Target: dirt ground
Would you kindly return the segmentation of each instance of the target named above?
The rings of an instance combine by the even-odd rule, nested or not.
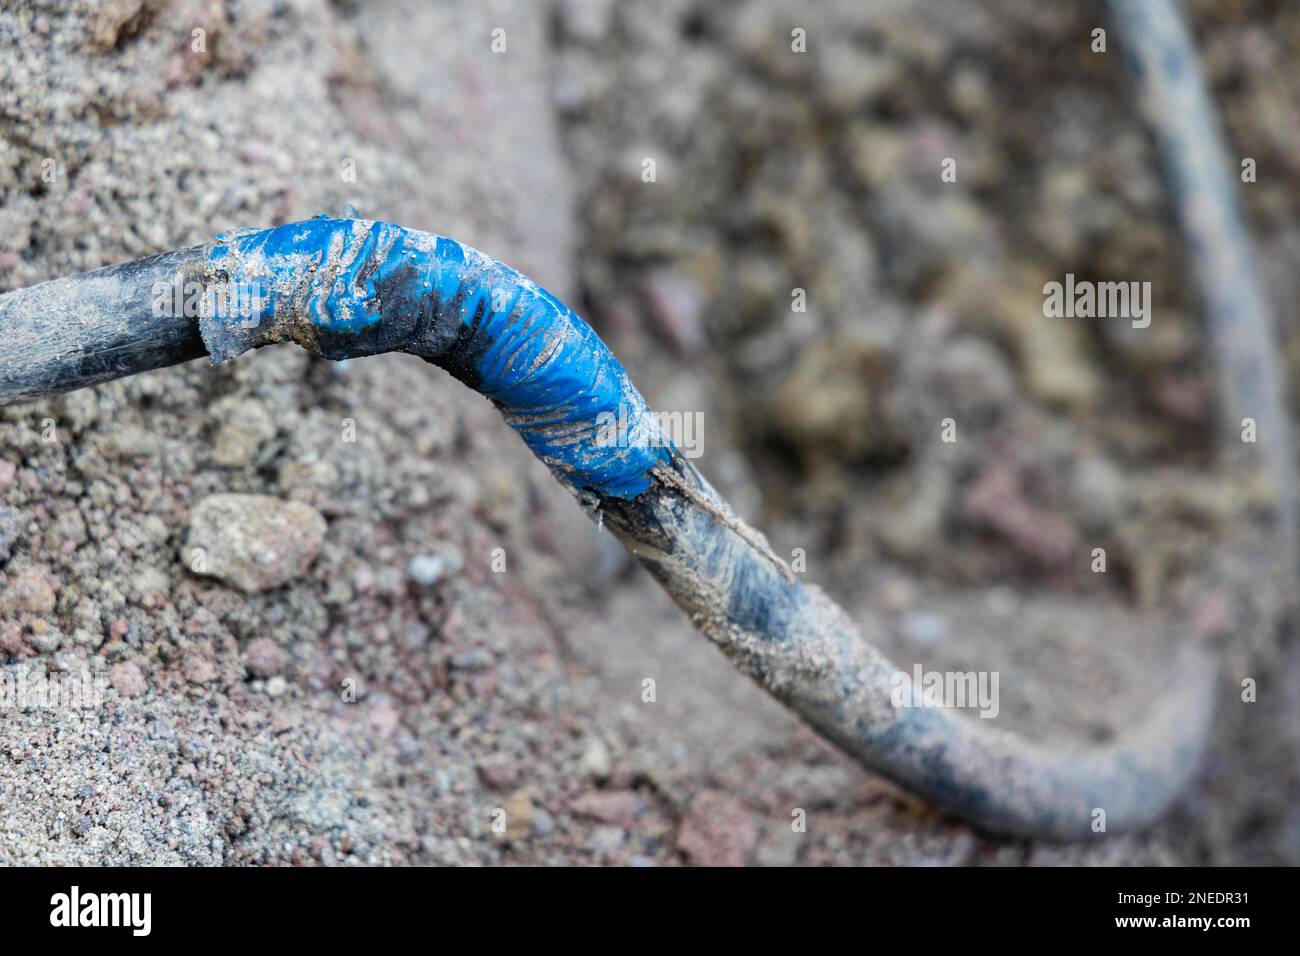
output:
[[[596,529],[483,400],[419,359],[391,355],[333,366],[286,345],[213,369],[203,361],[0,411],[0,669],[7,677],[92,674],[104,699],[89,709],[0,706],[0,863],[221,864],[1300,864],[1300,657],[1258,563],[1265,513],[1258,484],[1219,467],[1204,337],[1153,157],[1130,101],[1118,56],[1090,51],[1094,4],[899,2],[463,2],[279,0],[18,0],[0,12],[0,291],[206,240],[233,226],[269,225],[343,209],[453,236],[524,270],[594,322],[656,408],[703,413],[701,471],[786,554],[804,548],[809,570],[902,667],[999,670],[1002,725],[1042,739],[1101,740],[1141,719],[1173,640],[1213,639],[1225,661],[1213,746],[1195,783],[1165,821],[1143,833],[1065,845],[997,838],[935,813],[842,755],[731,668],[611,538]],[[1286,3],[1199,1],[1189,6],[1233,151],[1257,159],[1259,178],[1243,190],[1278,319],[1288,334],[1299,284],[1300,10]],[[1153,325],[1044,321],[1041,286],[1065,274],[1153,282]],[[248,576],[227,573],[242,533],[275,560]],[[212,495],[268,495],[245,529]],[[958,188],[935,188],[943,158],[958,157]],[[935,440],[947,416],[960,422],[961,441]],[[1282,355],[1300,373],[1300,343],[1287,334]],[[1090,571],[1092,548],[1107,549],[1107,573]],[[808,53],[791,51],[793,28],[806,30]],[[1244,678],[1258,681],[1258,701],[1241,701]]]

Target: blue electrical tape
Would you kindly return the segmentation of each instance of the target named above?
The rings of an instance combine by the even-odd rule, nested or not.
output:
[[[208,258],[209,273],[241,309],[220,309],[199,323],[214,362],[224,361],[251,347],[291,338],[334,360],[397,350],[416,353],[443,367],[494,402],[532,450],[564,482],[579,490],[628,500],[651,488],[650,469],[670,461],[675,450],[626,372],[590,326],[550,293],[499,261],[450,239],[381,222],[321,217],[268,229],[220,235]]]

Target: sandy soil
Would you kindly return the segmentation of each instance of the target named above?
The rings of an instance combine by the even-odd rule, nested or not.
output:
[[[1002,723],[1035,736],[1099,740],[1135,720],[1162,683],[1162,637],[1216,639],[1227,663],[1215,744],[1197,783],[1166,822],[1143,834],[1065,846],[993,838],[935,814],[846,759],[730,668],[608,536],[599,534],[484,401],[418,360],[396,355],[333,366],[283,346],[214,370],[202,362],[0,412],[0,667],[6,675],[92,674],[104,696],[91,710],[0,707],[0,863],[226,864],[699,863],[824,864],[1300,862],[1298,657],[1253,562],[1261,494],[1215,467],[1211,393],[1197,320],[1153,160],[1130,108],[1117,58],[1090,53],[1091,5],[899,3],[747,4],[321,2],[75,2],[9,4],[0,22],[0,290],[200,241],[230,226],[280,223],[353,204],[364,214],[456,236],[509,262],[571,302],[598,326],[656,407],[705,413],[703,472],[785,552],[804,547],[810,570],[900,664],[1001,671]],[[1294,301],[1300,235],[1295,226],[1299,14],[1282,4],[1191,4],[1231,138],[1262,170],[1246,193],[1275,303]],[[1151,333],[1041,321],[1041,283],[1066,272],[1128,278],[1135,262],[1157,290]],[[221,494],[263,495],[302,506],[242,530],[211,503]],[[970,427],[946,452],[931,439],[947,414]],[[958,155],[960,190],[935,191],[933,169]],[[263,552],[273,566],[233,574],[231,563]],[[808,29],[810,54],[789,55],[791,27]],[[1242,677],[1259,680],[1259,702],[1239,701]],[[1106,547],[1107,575],[1077,557]],[[794,287],[807,290],[808,312],[790,311]]]

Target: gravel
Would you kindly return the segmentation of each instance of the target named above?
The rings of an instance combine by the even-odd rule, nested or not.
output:
[[[1231,555],[1250,497],[1205,470],[1210,436],[1158,410],[1203,359],[1154,171],[1115,68],[1075,48],[1086,19],[1077,9],[1007,0],[990,7],[830,2],[802,10],[812,45],[803,60],[789,54],[789,4],[562,2],[555,24],[538,4],[239,0],[148,5],[17,2],[0,16],[0,290],[204,241],[227,227],[279,223],[355,204],[363,213],[458,237],[516,265],[595,321],[657,408],[705,413],[704,470],[782,549],[805,548],[809,569],[896,660],[1003,670],[1003,717],[1015,727],[1077,739],[1133,723],[1162,666],[1137,654],[1140,632],[1111,657],[1102,608],[1206,593],[1192,559],[1216,559],[1215,589],[1250,594]],[[286,345],[214,369],[202,362],[0,411],[0,672],[86,672],[107,689],[91,711],[0,708],[0,863],[135,865],[565,864],[1255,863],[1300,861],[1295,726],[1271,700],[1225,709],[1207,771],[1172,820],[1147,834],[1069,847],[995,840],[932,813],[850,762],[731,669],[529,455],[488,404],[415,358],[393,355],[332,367]],[[1272,172],[1248,192],[1277,302],[1296,298],[1293,133],[1284,122],[1300,84],[1285,55],[1298,15],[1196,2],[1197,25],[1220,36],[1209,57],[1231,138]],[[1057,272],[1123,275],[1132,261],[1150,269],[1163,314],[1146,337],[1101,327],[1076,336],[1023,321],[1036,283]],[[1085,546],[1104,533],[1112,571],[1037,569],[1034,513],[1061,514]],[[1269,630],[1233,601],[1231,669],[1255,675],[1280,666]],[[995,489],[1022,517],[1008,528],[962,509],[962,489],[995,462],[1015,472]],[[879,626],[876,596],[907,580],[906,608],[952,621],[951,640]],[[982,588],[1030,581],[1042,597],[999,617]],[[944,155],[961,156],[959,188],[935,194],[931,175]],[[962,420],[955,446],[929,441],[948,414]],[[508,30],[509,53],[487,52],[495,27]],[[511,819],[507,840],[491,831],[495,807]],[[659,159],[656,184],[639,179],[645,156]],[[196,23],[208,30],[205,53],[187,42]],[[794,809],[807,810],[807,832],[790,829]],[[191,535],[210,563],[193,568]]]

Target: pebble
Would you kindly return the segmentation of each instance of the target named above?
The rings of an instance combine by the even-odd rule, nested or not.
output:
[[[753,854],[758,841],[759,829],[753,817],[743,804],[734,798],[718,791],[706,791],[692,800],[683,817],[679,829],[676,845],[692,862],[699,865],[736,867],[746,865]]]
[[[438,552],[418,555],[409,560],[407,571],[411,580],[421,587],[430,587],[447,577],[460,571],[463,565],[463,560],[459,550],[452,545]]]
[[[64,635],[59,629],[45,627],[33,628],[31,643],[42,654],[53,654],[62,646]],[[44,624],[44,621],[38,623]]]
[[[11,554],[13,545],[22,530],[22,514],[17,508],[0,508],[0,563],[7,561]],[[0,461],[0,465],[6,464]],[[4,484],[1,479],[0,485]],[[0,479],[4,476],[0,474]]]
[[[228,399],[214,407],[213,413],[223,419],[214,441],[212,455],[215,462],[228,467],[245,467],[252,463],[262,449],[276,437],[277,427],[274,419],[263,403],[241,396],[232,400]]]
[[[320,549],[326,528],[325,518],[315,509],[300,502],[283,500],[272,496],[222,493],[209,496],[198,503],[192,513],[187,544],[181,552],[181,561],[196,573],[215,577],[245,593],[257,593],[281,586],[304,575]],[[195,548],[203,550],[200,563],[192,561]]]
[[[505,805],[508,820],[511,833],[518,834],[531,830],[534,824],[536,809],[530,796],[525,793],[520,793],[511,798]]]
[[[23,570],[16,574],[5,589],[0,594],[0,617],[15,616],[26,613],[47,614],[53,611],[56,605],[56,594],[46,573],[42,568],[32,567]]]
[[[250,642],[245,652],[245,665],[249,674],[256,678],[268,678],[280,674],[286,663],[286,657],[284,653],[274,641],[268,638],[259,638]]]
[[[113,665],[109,670],[109,682],[120,696],[131,698],[137,697],[144,693],[147,688],[144,676],[139,667],[134,661],[124,661]]]
[[[532,823],[533,831],[536,836],[541,837],[549,836],[554,831],[554,819],[545,809],[537,808],[534,813]]]
[[[1122,473],[1110,461],[1097,457],[1087,457],[1080,461],[1071,481],[1072,496],[1092,528],[1104,530],[1113,526],[1122,516],[1127,505],[1127,490]]]
[[[570,807],[577,815],[609,824],[627,828],[633,825],[642,808],[642,800],[634,791],[590,791],[578,797],[571,802]]]
[[[199,653],[190,653],[185,658],[182,665],[182,673],[187,682],[196,685],[207,685],[216,679],[218,672],[213,662],[204,655]]]
[[[579,762],[579,770],[583,776],[589,779],[603,779],[608,777],[611,771],[611,758],[608,748],[602,739],[598,737],[594,737],[587,746]]]
[[[519,780],[519,768],[516,763],[505,761],[494,761],[479,764],[477,769],[480,777],[485,785],[494,790],[503,791],[513,789]]]
[[[625,830],[621,827],[609,825],[603,825],[595,828],[590,838],[589,847],[593,853],[600,855],[615,852],[622,846],[626,838]]]

